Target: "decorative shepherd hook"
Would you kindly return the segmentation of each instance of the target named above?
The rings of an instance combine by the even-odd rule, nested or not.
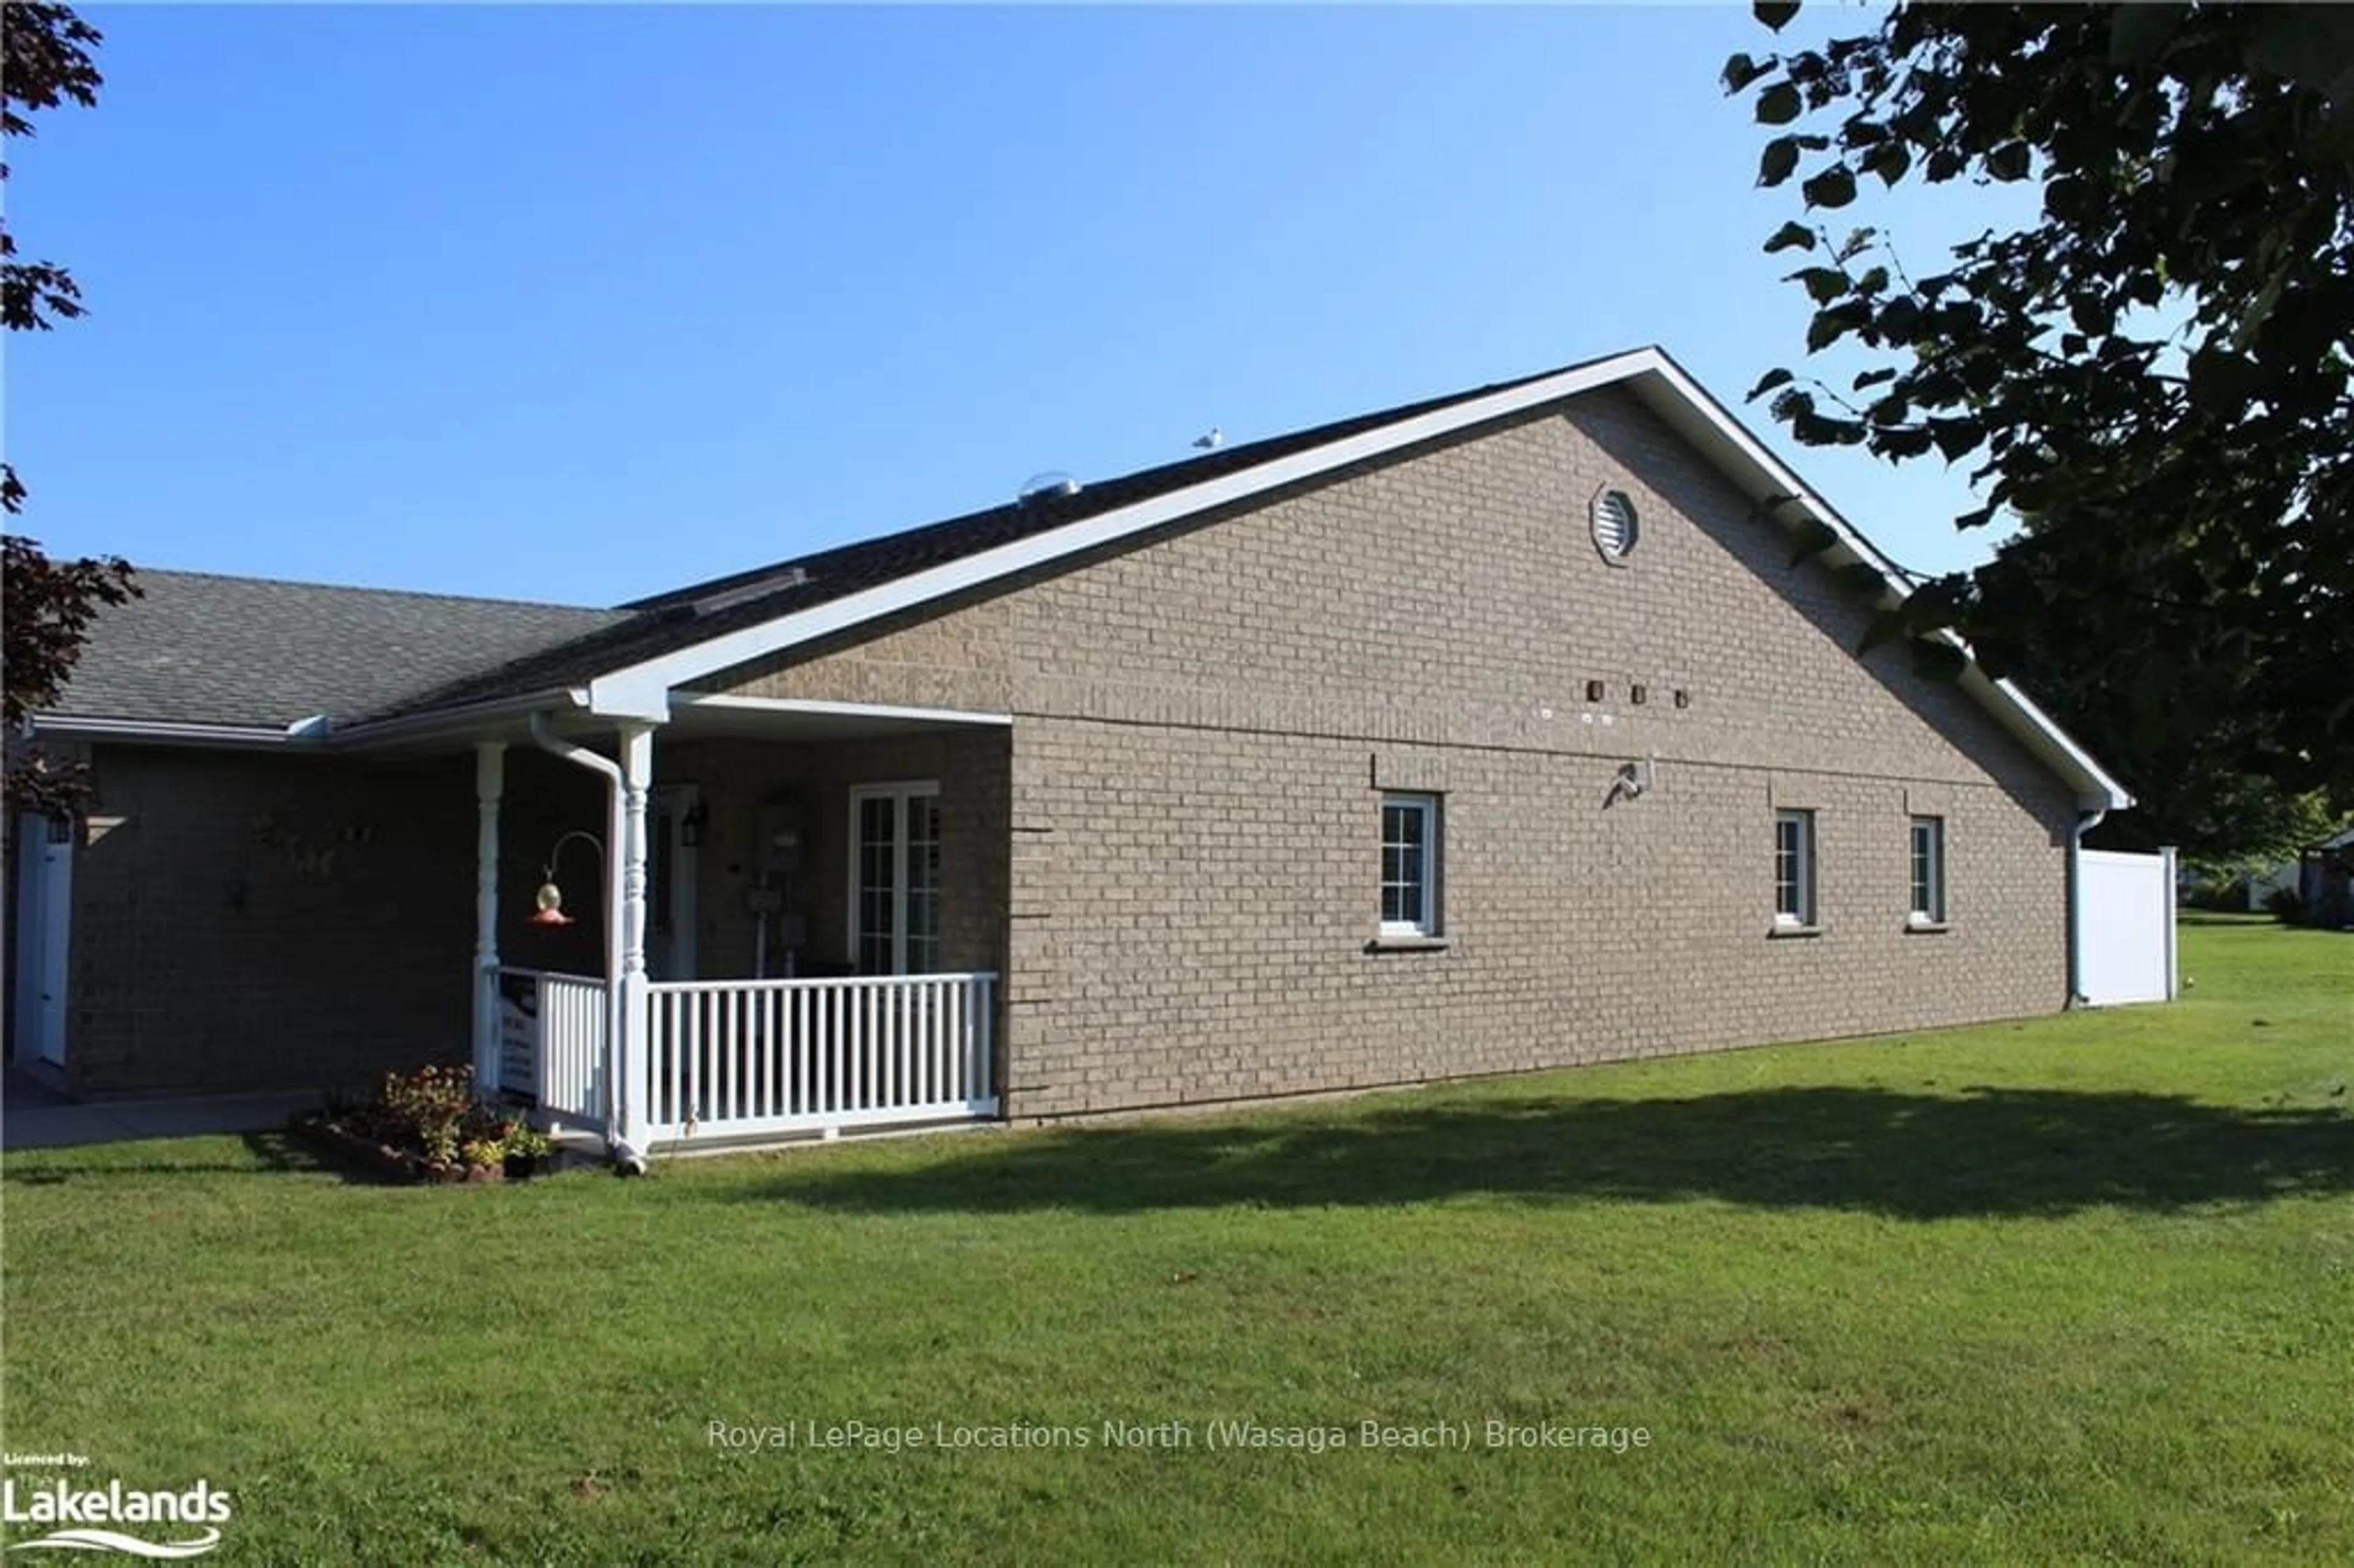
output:
[[[556,881],[556,874],[561,853],[567,842],[575,839],[584,840],[598,852],[601,862],[605,853],[603,844],[594,834],[584,830],[570,830],[559,835],[551,847],[543,869],[543,883],[535,894],[536,911],[529,919],[533,925],[550,927],[570,926],[576,919],[564,912],[562,894]]]

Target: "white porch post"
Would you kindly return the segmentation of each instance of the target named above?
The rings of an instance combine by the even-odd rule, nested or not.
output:
[[[472,1059],[477,1093],[493,1095],[499,1088],[499,1008],[496,974],[500,964],[497,938],[501,803],[503,795],[504,742],[495,740],[476,742],[476,792],[478,803],[477,870],[477,935],[474,968],[472,1025]]]
[[[622,1029],[620,1074],[621,1139],[634,1149],[644,1149],[650,1035],[645,947],[649,846],[647,808],[652,771],[653,726],[625,723],[618,732],[622,775],[621,840],[618,854],[620,960],[620,1012]]]

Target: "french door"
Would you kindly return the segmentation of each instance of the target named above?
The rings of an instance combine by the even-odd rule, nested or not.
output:
[[[866,976],[935,972],[939,969],[939,866],[940,817],[937,782],[920,781],[857,786],[851,790],[851,847],[849,927],[856,969]]]

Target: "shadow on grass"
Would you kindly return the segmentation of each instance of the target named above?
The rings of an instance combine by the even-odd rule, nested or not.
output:
[[[2354,926],[2314,925],[2293,924],[2272,913],[2207,910],[2185,907],[2177,912],[2177,925],[2185,927],[2212,927],[2243,929],[2269,928],[2285,931],[2291,930],[2338,935],[2354,935]]]
[[[16,1186],[47,1186],[121,1179],[187,1174],[325,1174],[366,1185],[376,1180],[370,1172],[354,1172],[281,1131],[255,1131],[237,1135],[249,1158],[206,1158],[182,1147],[190,1142],[208,1142],[222,1135],[204,1135],[200,1138],[114,1142],[10,1151],[0,1164],[0,1181]]]
[[[1231,1205],[1382,1205],[1480,1194],[1542,1201],[1708,1199],[1766,1208],[1820,1207],[1911,1218],[2062,1214],[2101,1204],[2155,1211],[2354,1191],[2354,1117],[2329,1110],[2243,1110],[2156,1095],[1980,1088],[1952,1097],[1849,1087],[1791,1087],[1673,1099],[1578,1099],[1382,1107],[1361,1104],[1282,1120],[1159,1123],[1009,1135],[910,1169],[839,1170],[816,1161],[730,1195],[873,1212],[1067,1210],[1114,1213]]]

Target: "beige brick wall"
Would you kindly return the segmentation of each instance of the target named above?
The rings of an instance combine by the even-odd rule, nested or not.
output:
[[[760,805],[787,797],[801,817],[811,956],[843,958],[850,787],[929,777],[941,782],[946,963],[1003,971],[1009,1109],[1041,1116],[1336,1088],[2022,1014],[2058,1007],[2064,994],[2066,792],[1964,694],[1914,680],[1897,653],[1850,654],[1862,616],[1627,394],[1608,391],[1477,436],[1353,471],[1237,514],[833,647],[739,671],[714,690],[1013,713],[1014,726],[824,744],[657,740],[657,780],[701,784],[709,810],[696,914],[702,974],[748,974],[751,923],[742,909]],[[105,802],[77,866],[71,1065],[83,1093],[352,1080],[389,1065],[465,1055],[475,842],[471,757],[402,764],[106,747],[96,757]],[[511,962],[597,973],[602,955],[594,918],[556,933],[523,925],[547,843],[566,827],[604,828],[597,780],[523,747],[510,751],[502,948]],[[1372,952],[1381,789],[1432,789],[1445,796],[1446,949]],[[1769,937],[1775,802],[1819,810],[1822,934]],[[1908,812],[1949,818],[1951,930],[1904,930]],[[1587,541],[1587,504],[1606,483],[1634,495],[1644,535],[1630,566],[1606,566]],[[1606,804],[1619,763],[1651,756],[1658,782],[1641,800]],[[564,867],[572,906],[593,913],[596,858],[576,852]]]
[[[76,855],[68,1057],[69,1087],[88,1096],[213,1091],[263,1086],[365,1086],[385,1069],[469,1059],[477,813],[472,754],[397,763],[103,745],[94,758],[101,799]],[[657,781],[700,785],[710,816],[698,857],[698,972],[706,978],[750,975],[753,924],[744,906],[758,807],[779,795],[796,801],[808,842],[799,892],[811,920],[807,955],[821,960],[846,956],[848,789],[854,784],[930,778],[941,785],[943,963],[956,969],[1002,969],[1005,961],[1010,747],[1002,727],[796,747],[738,742],[657,745]],[[604,973],[600,851],[575,841],[556,867],[575,925],[551,929],[528,923],[551,846],[568,830],[605,838],[607,800],[598,777],[523,745],[507,749],[502,821],[500,952],[506,964],[594,976]]]
[[[75,866],[67,1069],[77,1094],[221,1090],[264,1084],[358,1086],[387,1067],[467,1059],[474,872],[472,759],[391,765],[171,748],[98,746],[92,768],[101,802],[87,822]]]
[[[1044,1115],[1322,1089],[2032,1013],[2063,1002],[2066,791],[1962,692],[1914,680],[1899,652],[1850,653],[1863,620],[1817,565],[1791,568],[1783,538],[1630,396],[1611,390],[1479,435],[1349,472],[1247,512],[839,647],[744,668],[714,690],[1012,711],[1011,1110]],[[1382,784],[1445,793],[1447,950],[1373,953],[1377,803]],[[1819,810],[1822,935],[1769,937],[1775,800]],[[1952,930],[1929,936],[1904,930],[1908,810],[1949,816]],[[1587,503],[1606,484],[1634,496],[1644,532],[1630,565],[1606,566],[1588,541]],[[1619,762],[1656,755],[1658,787],[1639,800],[1604,806]]]
[[[795,902],[808,924],[802,959],[821,964],[846,963],[853,953],[848,927],[851,789],[857,785],[931,780],[940,787],[941,961],[947,969],[1002,969],[1008,877],[1010,760],[1007,731],[1001,729],[937,731],[879,738],[785,745],[743,740],[656,745],[656,774],[663,782],[697,784],[709,814],[698,854],[698,966],[705,977],[742,977],[753,973],[755,928],[745,898],[760,868],[758,832],[764,808],[773,805],[788,813],[801,835],[800,864],[791,880]],[[769,973],[778,974],[782,944],[773,944]]]

